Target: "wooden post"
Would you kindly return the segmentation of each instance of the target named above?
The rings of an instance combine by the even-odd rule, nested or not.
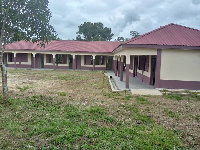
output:
[[[121,56],[120,69],[120,81],[123,81],[123,70],[124,62],[123,64],[124,56]]]

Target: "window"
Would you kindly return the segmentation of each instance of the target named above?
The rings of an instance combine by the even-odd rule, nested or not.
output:
[[[91,61],[90,63],[92,66],[93,62],[93,56],[91,56]]]
[[[51,54],[47,54],[46,57],[46,63],[52,63],[53,56]]]
[[[147,71],[148,73],[149,67],[149,56],[139,56],[139,62],[138,69],[140,70]]]
[[[24,62],[28,62],[28,54],[26,53],[20,53],[22,54],[18,55],[19,56],[21,60],[19,61]]]
[[[133,69],[133,56],[130,56],[130,69]]]
[[[95,65],[99,65],[101,62],[100,63],[101,59],[100,61],[101,57],[100,56],[96,56],[95,59]]]
[[[141,70],[145,70],[145,56],[139,56],[139,62],[138,69]]]
[[[67,55],[62,55],[62,62],[63,64],[67,64]]]
[[[92,65],[93,63],[93,56],[89,55],[84,55],[84,64],[87,65]]]
[[[104,65],[104,61],[105,57],[103,56],[101,56],[101,65]]]
[[[12,53],[8,53],[8,62],[14,62],[14,54]]]
[[[148,73],[149,69],[149,56],[145,56],[145,71],[147,71]]]
[[[57,56],[56,54],[56,63],[58,64],[62,64],[62,55],[58,54]]]

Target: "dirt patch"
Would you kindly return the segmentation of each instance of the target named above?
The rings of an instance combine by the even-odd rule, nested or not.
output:
[[[127,97],[130,93],[123,92],[119,92],[115,93],[111,92],[107,77],[103,83],[104,77],[101,72],[91,71],[71,71],[35,70],[31,70],[9,69],[8,72],[8,80],[9,96],[30,97],[36,95],[42,95],[47,96],[62,102],[76,104],[86,107],[93,105],[97,105],[105,107],[111,115],[118,119],[127,121],[130,120],[130,113],[125,109],[129,106],[137,105],[141,112],[152,118],[159,124],[163,126],[168,129],[172,130],[178,134],[182,139],[186,145],[192,148],[200,149],[200,101],[199,97],[191,96],[185,96],[178,100],[175,98],[167,96],[143,96],[141,99],[141,96],[135,96]]]

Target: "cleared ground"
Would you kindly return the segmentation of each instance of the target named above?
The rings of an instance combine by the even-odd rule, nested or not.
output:
[[[43,148],[49,149],[53,148],[88,149],[134,149],[190,149],[200,149],[200,97],[194,94],[187,96],[170,95],[162,96],[132,96],[128,91],[112,93],[107,79],[102,72],[90,71],[63,71],[41,70],[30,70],[10,69],[8,72],[8,83],[10,99],[6,101],[1,100],[0,109],[0,149],[27,148],[34,149]]]

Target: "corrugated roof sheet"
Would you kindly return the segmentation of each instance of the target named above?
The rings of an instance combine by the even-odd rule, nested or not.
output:
[[[53,40],[48,43],[50,44],[46,44],[45,48],[40,46],[36,43],[33,44],[32,42],[21,41],[12,43],[6,45],[6,49],[17,50],[34,50],[41,51],[39,50],[46,51],[55,51],[76,52],[81,52],[102,53],[110,53],[114,50],[121,44],[131,44],[152,45],[159,45],[180,46],[200,46],[200,30],[195,29],[175,24],[172,23],[165,26],[164,26],[152,31],[130,40],[126,42],[106,41],[81,41],[59,40]]]
[[[6,49],[21,50],[36,50],[41,51],[39,50],[46,51],[56,51],[75,52],[85,52],[104,53],[109,53],[111,52],[117,47],[124,42],[105,41],[79,41],[61,40],[53,40],[51,41],[43,47],[42,47],[36,43],[29,42],[23,41],[16,42],[12,43],[6,45]]]
[[[200,30],[195,29],[179,25],[171,23],[172,24],[169,24],[147,33],[135,38],[128,41],[127,44],[138,44],[155,45],[164,45],[183,46],[200,46]]]

